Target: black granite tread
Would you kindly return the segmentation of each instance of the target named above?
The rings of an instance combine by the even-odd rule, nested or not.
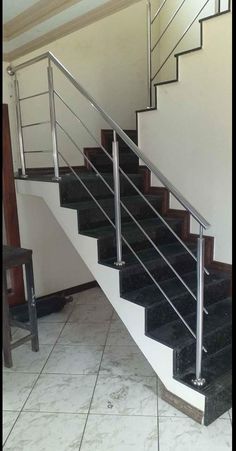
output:
[[[208,315],[204,314],[204,345],[207,349],[208,355],[230,344],[229,340],[228,331],[231,330],[232,320],[232,316],[231,312],[232,306],[230,297],[225,299],[221,300],[208,307]],[[180,318],[176,320],[168,323],[160,327],[149,330],[147,335],[172,348],[182,350],[194,343],[195,345],[195,340],[181,320]],[[196,312],[195,312],[183,317],[187,323],[195,333],[196,327]],[[221,343],[217,342],[217,347],[215,350],[215,337],[219,331],[223,332],[223,329],[227,331],[226,337],[222,338]]]

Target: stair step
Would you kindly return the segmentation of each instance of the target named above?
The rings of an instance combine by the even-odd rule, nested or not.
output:
[[[131,151],[130,150],[126,151],[124,149],[120,152],[119,157],[119,165],[121,169],[127,173],[138,173],[139,171],[139,158]],[[91,162],[99,172],[107,173],[107,172],[111,173],[113,169],[113,164],[109,157],[107,155],[98,153],[94,155],[92,155],[88,158]],[[93,169],[91,166],[91,171],[93,171]]]
[[[156,285],[153,282],[152,284],[132,291],[123,293],[122,297],[147,309],[146,316],[147,325],[149,330],[161,325],[166,322],[176,320],[176,314]],[[167,280],[160,282],[160,286],[181,314],[190,313],[196,309],[196,302],[176,276]],[[229,280],[219,273],[214,272],[207,276],[205,276],[205,286],[204,290],[205,304],[207,306],[216,301],[226,297],[229,289]],[[196,295],[196,271],[191,272],[183,275],[183,279]]]
[[[101,130],[102,140],[103,141],[105,149],[111,152],[112,148],[113,136],[113,130],[106,129],[102,129],[104,130]],[[137,130],[124,130],[124,131],[135,144],[137,145],[138,141],[137,136]],[[117,133],[117,138],[116,138],[119,143],[119,148],[122,149],[129,149],[129,147],[127,145]]]
[[[202,387],[195,387],[192,383],[192,381],[195,377],[195,364],[190,367],[182,374],[174,376],[175,379],[187,386],[192,388],[205,395],[205,406],[204,425],[208,425],[231,408],[232,404],[232,345],[228,345],[209,357],[202,360],[202,377],[206,379],[206,384]]]
[[[109,222],[104,214],[92,199],[91,201],[84,201],[64,204],[63,207],[76,209],[78,213],[78,223],[80,232],[99,226],[107,225]],[[153,211],[145,201],[139,196],[124,196],[120,199],[136,219],[141,219],[153,216]],[[114,198],[106,198],[99,200],[99,203],[114,224],[114,218],[115,214],[114,209]],[[162,204],[162,195],[148,195],[145,196],[156,209],[160,211]],[[122,224],[133,221],[128,213],[121,207]]]
[[[72,174],[66,175],[68,176],[63,176],[60,185],[60,193],[61,205],[68,203],[77,202],[87,200],[92,200],[89,194],[78,179]],[[113,197],[113,195],[109,189],[105,184],[102,179],[93,172],[87,172],[83,173],[79,173],[79,177],[80,177],[82,181],[94,196],[98,199],[110,197]],[[121,174],[120,179],[120,191],[121,195],[133,195],[137,194],[137,193],[128,180]],[[128,174],[133,183],[142,191],[143,183],[143,178],[142,174]],[[101,175],[113,190],[113,175],[105,173]]]
[[[175,373],[181,373],[192,364],[195,362],[196,342],[186,327],[180,319],[179,319],[154,329],[148,330],[147,335],[152,338],[174,349],[174,369]],[[232,325],[232,301],[230,297],[217,302],[212,305],[208,306],[208,315],[204,315],[204,324],[203,329],[204,333],[203,338],[203,343],[208,352],[203,354],[203,359],[218,351],[220,349],[225,347],[231,343]],[[195,333],[196,327],[196,312],[194,312],[184,318]]]
[[[111,259],[111,261],[116,258],[115,232],[113,226],[104,226],[86,230],[85,234],[93,237],[98,238],[98,248],[99,262],[102,262],[106,259]],[[177,240],[161,221],[157,218],[146,218],[148,219],[139,220],[139,223],[152,240],[157,244],[171,243]],[[127,223],[122,223],[122,234],[133,249],[136,251],[150,247],[150,244],[141,230],[132,222]],[[164,219],[176,233],[180,235],[182,221],[180,219],[170,218],[169,217]],[[122,245],[125,261],[133,255],[133,254],[124,243]]]
[[[150,277],[134,255],[132,254],[128,254],[125,259],[125,265],[120,270],[120,279],[121,293],[130,291],[153,283]],[[192,257],[179,242],[176,243],[166,244],[158,246],[161,252],[178,273],[183,274],[184,272],[188,272],[195,269],[196,265],[195,261]],[[164,260],[152,246],[148,248],[137,251],[137,256],[145,265],[150,272],[159,282],[174,277],[174,273]],[[109,266],[114,267],[114,257],[106,260],[102,260],[101,263]],[[192,251],[196,252],[196,247],[191,243],[186,243]]]

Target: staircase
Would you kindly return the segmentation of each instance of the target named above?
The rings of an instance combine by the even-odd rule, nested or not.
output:
[[[23,162],[22,170],[16,177],[17,191],[22,194],[39,196],[43,198],[107,296],[123,322],[165,386],[166,392],[173,394],[175,405],[198,421],[208,425],[231,407],[232,382],[231,378],[232,328],[231,274],[224,265],[217,267],[213,260],[213,238],[202,235],[202,229],[207,227],[207,223],[167,180],[144,156],[137,146],[137,130],[122,131],[77,82],[79,89],[108,122],[110,129],[102,129],[100,142],[96,140],[97,147],[83,148],[84,167],[71,167],[63,154],[54,147],[54,169],[26,169]],[[56,137],[55,129],[62,126],[56,121],[53,99],[54,91],[49,68],[49,94],[51,98],[51,121],[53,137]],[[171,209],[169,204],[170,192],[178,198],[187,211]],[[190,215],[200,223],[200,237],[190,233]],[[158,177],[165,187],[153,188],[150,182],[151,171]],[[66,74],[52,54],[46,54],[53,63]],[[201,377],[196,379],[196,356],[200,371]],[[58,155],[67,164],[59,169]],[[201,325],[199,314],[203,319],[203,334],[198,330]],[[70,80],[75,84],[73,77],[67,74]],[[144,165],[140,167],[139,158],[143,161]],[[119,173],[119,184],[115,181]],[[24,68],[24,64],[16,70]],[[204,309],[202,303],[204,297]]]

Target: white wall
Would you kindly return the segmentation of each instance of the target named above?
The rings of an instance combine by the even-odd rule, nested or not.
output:
[[[17,194],[17,202],[19,222],[21,246],[32,249],[33,253],[33,258],[35,285],[36,295],[41,296],[85,283],[94,280],[92,275],[56,220],[45,202],[39,197]]]
[[[231,111],[232,84],[231,77],[232,64],[231,57],[231,45],[232,37],[231,24],[232,14],[229,13],[205,22],[203,26],[203,49],[180,57],[179,66],[180,77],[177,83],[159,86],[157,90],[158,110],[139,114],[139,144],[142,150],[152,161],[210,223],[211,227],[206,233],[215,237],[215,260],[231,263],[232,242],[231,237],[231,207],[232,203],[231,188],[231,168],[232,164],[231,141],[232,124]],[[196,232],[196,227],[192,224],[192,231]],[[154,184],[158,184],[156,180],[152,180]],[[172,206],[177,206],[173,201]]]

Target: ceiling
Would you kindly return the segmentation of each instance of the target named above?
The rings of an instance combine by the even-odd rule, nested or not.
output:
[[[86,26],[100,19],[116,12],[141,0],[3,0],[3,54],[4,60],[9,62],[57,39],[70,33]]]

